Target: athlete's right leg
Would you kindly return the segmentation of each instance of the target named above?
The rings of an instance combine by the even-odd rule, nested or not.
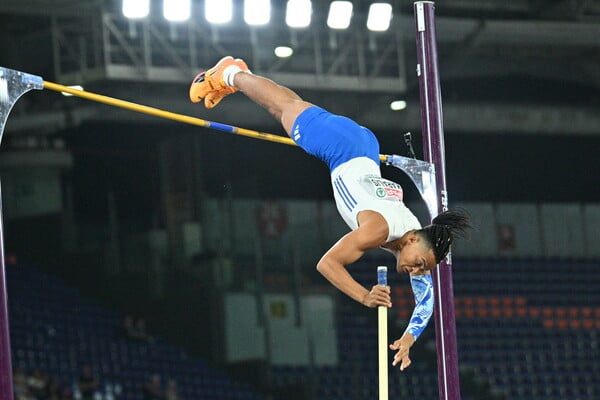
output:
[[[228,56],[223,58],[212,68],[198,75],[190,87],[190,98],[194,103],[204,99],[207,108],[212,108],[226,96],[239,90],[252,100],[266,109],[282,124],[286,132],[301,148],[325,162],[331,170],[348,160],[359,157],[367,157],[379,164],[379,145],[373,133],[348,118],[332,114],[303,100],[293,91],[266,78],[252,74],[242,60]]]
[[[252,74],[243,60],[237,59],[229,56],[223,58],[212,68],[197,75],[190,88],[190,98],[193,103],[204,100],[206,108],[213,108],[226,96],[239,90],[245,93],[249,98],[269,111],[283,126],[288,135],[291,135],[292,126],[298,115],[313,104],[304,101],[294,92],[288,88],[277,84],[269,79]]]
[[[266,109],[281,123],[288,135],[291,136],[292,126],[298,115],[314,104],[302,100],[295,92],[288,88],[277,84],[271,80],[260,76],[240,71],[233,78],[234,86],[244,93],[249,98]]]

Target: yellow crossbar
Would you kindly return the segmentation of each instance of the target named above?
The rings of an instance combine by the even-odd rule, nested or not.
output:
[[[258,139],[290,145],[297,146],[291,138],[233,126],[229,125],[205,120],[198,118],[163,110],[156,108],[114,98],[62,85],[44,80],[43,84],[45,89],[66,93],[93,101],[125,109],[158,117],[207,128],[211,128],[231,133]],[[384,155],[380,155],[380,160],[385,161],[388,157]]]

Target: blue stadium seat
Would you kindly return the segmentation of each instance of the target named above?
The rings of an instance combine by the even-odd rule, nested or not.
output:
[[[72,382],[76,386],[80,366],[85,363],[93,364],[102,381],[102,400],[119,399],[142,399],[141,388],[151,373],[160,372],[177,381],[180,392],[191,394],[186,398],[218,398],[218,393],[225,392],[224,388],[234,387],[233,399],[260,399],[250,388],[237,385],[221,371],[210,370],[202,360],[186,359],[182,350],[158,341],[152,345],[132,343],[116,335],[122,317],[113,311],[107,310],[80,295],[78,291],[65,285],[61,280],[46,274],[33,267],[20,266],[7,268],[12,351],[14,366],[28,370],[41,368],[65,382]],[[197,379],[198,375],[211,375],[212,379]]]

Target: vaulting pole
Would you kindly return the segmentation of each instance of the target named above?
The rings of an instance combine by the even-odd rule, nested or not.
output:
[[[420,1],[414,3],[416,30],[417,54],[417,69],[420,91],[424,160],[434,165],[436,174],[437,211],[441,212],[447,210],[448,202],[445,169],[445,157],[442,108],[435,29],[434,1]],[[435,311],[434,316],[435,322],[438,365],[439,395],[441,400],[460,400],[460,389],[454,308],[454,302],[451,257],[449,253],[433,272],[435,303]],[[431,218],[435,217],[437,213],[432,213]]]
[[[389,400],[388,368],[388,346],[387,307],[383,306],[378,306],[378,381],[379,395],[378,400]],[[378,285],[387,286],[387,266],[377,266]]]

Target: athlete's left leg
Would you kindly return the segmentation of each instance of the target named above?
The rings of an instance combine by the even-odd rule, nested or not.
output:
[[[248,97],[252,100],[266,109],[281,123],[288,135],[291,136],[292,126],[297,117],[305,110],[314,105],[301,99],[295,92],[288,88],[280,85],[266,78],[252,74],[241,72],[234,75],[233,84]]]
[[[243,60],[237,59],[229,56],[223,58],[212,68],[199,74],[194,80],[190,88],[190,99],[194,102],[204,101],[207,108],[215,107],[225,96],[240,90],[252,100],[266,109],[282,124],[287,134],[291,134],[292,126],[298,115],[313,104],[304,101],[293,91],[266,78],[252,74]]]

